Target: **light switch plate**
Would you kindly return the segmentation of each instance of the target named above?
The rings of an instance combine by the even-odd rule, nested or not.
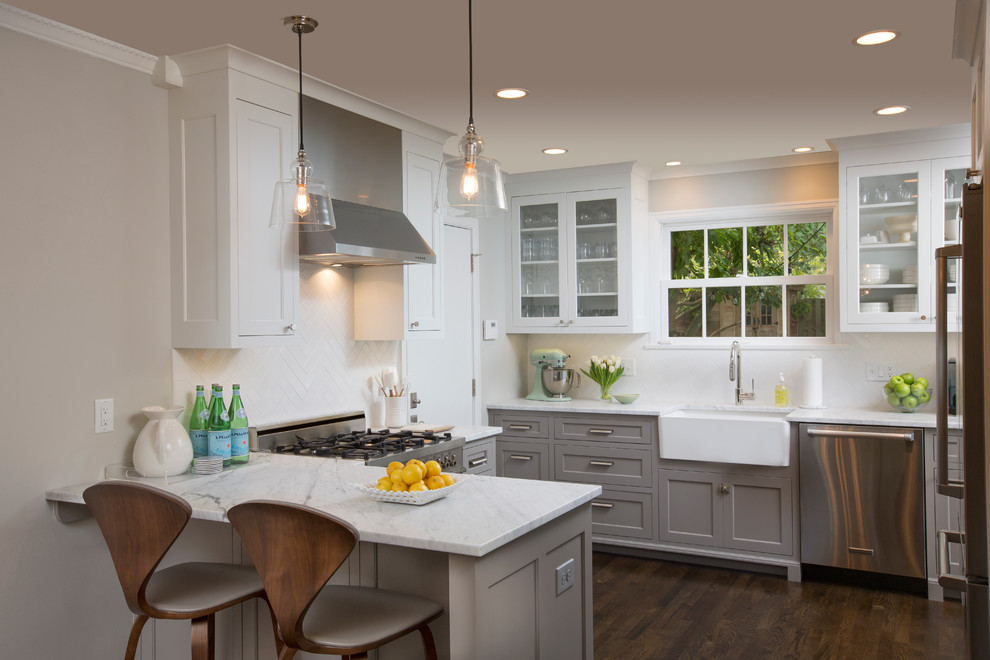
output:
[[[483,320],[483,340],[488,341],[494,340],[498,338],[498,324],[497,320]]]

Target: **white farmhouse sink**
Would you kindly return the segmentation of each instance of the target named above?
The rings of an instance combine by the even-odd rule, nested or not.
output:
[[[702,409],[684,409],[659,416],[659,458],[696,461],[774,466],[788,466],[790,462],[790,436],[789,423],[783,420],[788,411],[773,411]]]

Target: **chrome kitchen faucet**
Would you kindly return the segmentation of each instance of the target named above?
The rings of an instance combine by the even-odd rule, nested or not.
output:
[[[736,382],[735,391],[735,405],[741,405],[743,400],[750,400],[754,399],[755,393],[755,379],[752,379],[750,392],[743,392],[741,384],[742,380],[741,373],[741,347],[738,341],[733,341],[731,346],[729,368],[729,380]]]

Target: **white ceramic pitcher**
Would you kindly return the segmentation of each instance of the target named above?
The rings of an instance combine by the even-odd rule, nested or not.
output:
[[[178,419],[184,408],[183,406],[167,408],[159,406],[149,406],[141,409],[149,420],[140,433],[136,441],[133,452],[133,466],[143,477],[161,477],[178,475],[188,471],[193,459],[193,451],[191,441],[187,432]]]

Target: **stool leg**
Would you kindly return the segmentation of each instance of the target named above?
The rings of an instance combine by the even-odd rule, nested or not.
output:
[[[422,638],[426,660],[437,660],[437,653],[434,638],[431,630],[428,624],[425,624],[418,629],[422,637]]]
[[[191,656],[192,660],[214,660],[215,632],[215,615],[212,613],[206,616],[194,618],[191,622]]]
[[[134,660],[136,653],[139,640],[142,629],[149,617],[145,615],[139,615],[135,620],[132,625],[125,654],[125,660]]]
[[[274,636],[274,640],[276,648],[276,653],[280,656],[283,650],[284,644],[279,633],[277,620],[270,603],[266,597],[262,598],[269,610],[272,626]]]
[[[280,651],[278,656],[278,660],[290,660],[294,657],[296,653],[296,649],[287,646],[283,646],[282,650]]]

